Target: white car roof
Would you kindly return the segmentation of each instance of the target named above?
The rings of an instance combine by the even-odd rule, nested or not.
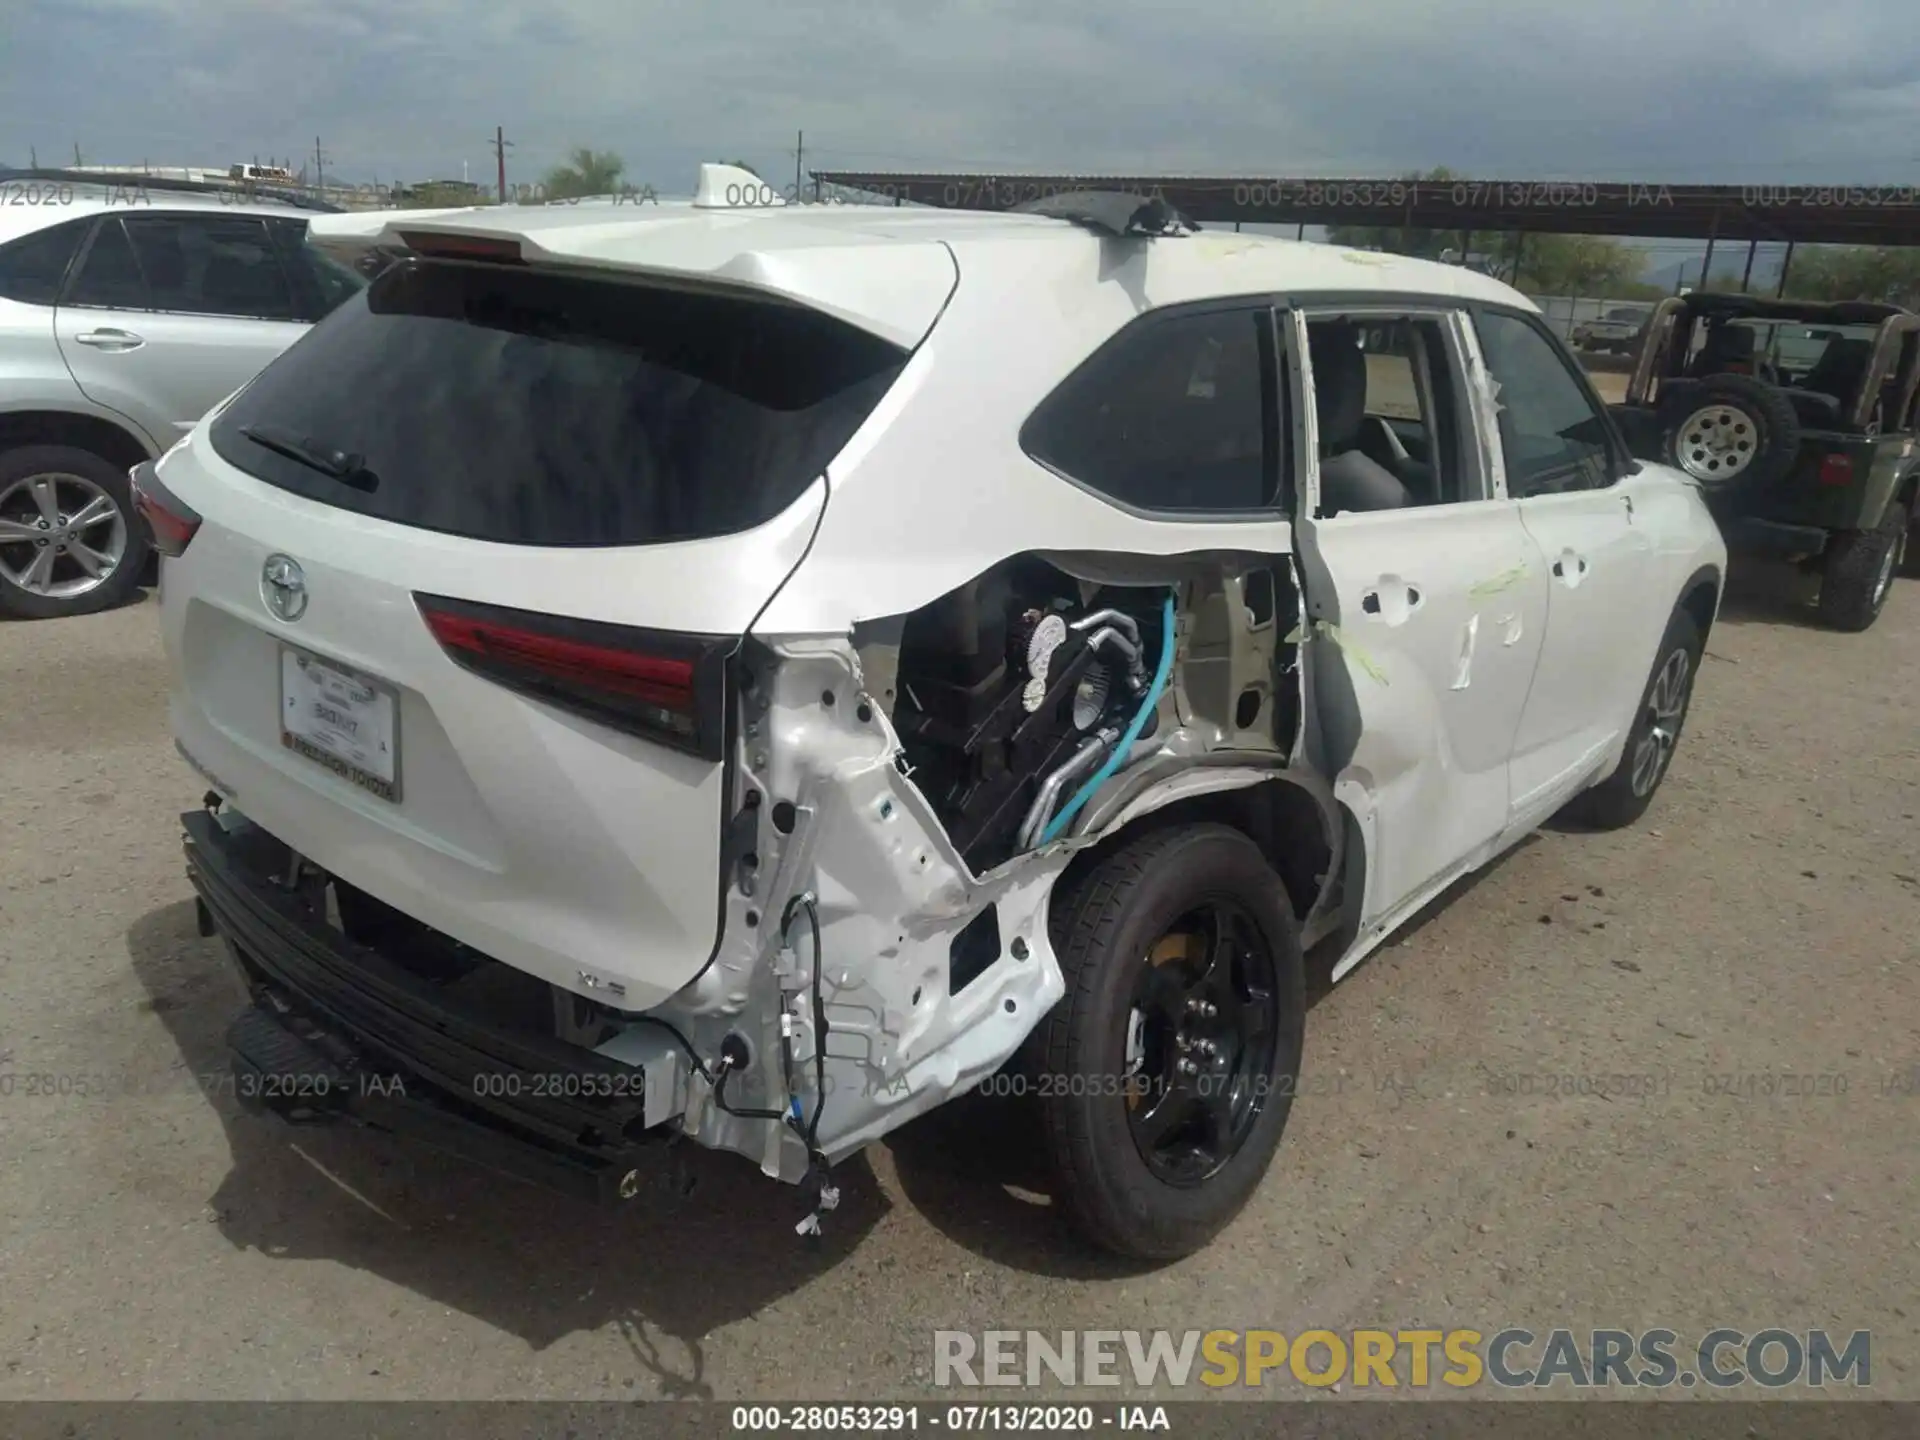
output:
[[[1325,292],[1454,297],[1535,309],[1517,290],[1463,267],[1311,242],[1210,230],[1187,236],[1117,241],[1068,221],[1023,214],[870,205],[802,204],[750,209],[683,202],[619,201],[316,216],[309,224],[316,241],[338,236],[401,246],[403,231],[512,239],[530,259],[561,265],[635,272],[741,286],[816,307],[907,348],[918,344],[939,314],[959,277],[1016,290],[1037,263],[1051,272],[1059,262],[1084,256],[1089,284],[1102,277],[1103,246],[1151,246],[1154,286],[1148,308],[1237,294]]]

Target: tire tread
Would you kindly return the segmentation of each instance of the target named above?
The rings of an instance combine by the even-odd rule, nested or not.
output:
[[[1195,845],[1226,841],[1240,848],[1271,877],[1272,894],[1279,900],[1275,923],[1286,925],[1296,985],[1300,978],[1297,934],[1281,877],[1271,871],[1257,845],[1240,829],[1221,823],[1167,825],[1122,845],[1056,891],[1048,928],[1066,983],[1066,994],[1037,1032],[1036,1060],[1041,1074],[1074,1074],[1077,1036],[1084,1035],[1101,1003],[1099,992],[1122,929],[1130,922],[1129,897],[1159,868],[1178,861],[1180,853]],[[1134,1185],[1116,1187],[1095,1154],[1098,1141],[1083,1106],[1045,1097],[1039,1107],[1042,1138],[1056,1177],[1056,1197],[1082,1233],[1107,1250],[1140,1259],[1169,1260],[1190,1253],[1211,1239],[1245,1203],[1236,1186],[1255,1187],[1271,1159],[1271,1148],[1250,1176],[1244,1170],[1220,1195],[1227,1198],[1224,1213],[1202,1217],[1152,1216],[1153,1197]],[[1113,1207],[1138,1224],[1120,1224]],[[1286,1112],[1276,1104],[1282,1129]]]
[[[1896,546],[1909,521],[1903,506],[1891,501],[1879,524],[1871,529],[1848,531],[1836,536],[1823,562],[1818,607],[1821,620],[1832,629],[1856,634],[1869,628],[1881,613],[1873,603],[1873,584],[1888,546]]]

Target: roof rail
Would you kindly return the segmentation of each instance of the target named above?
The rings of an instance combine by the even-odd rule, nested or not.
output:
[[[39,168],[0,168],[0,182],[46,182],[111,190],[141,189],[182,193],[237,196],[248,202],[282,203],[293,208],[323,213],[339,213],[345,208],[314,197],[261,182],[219,182],[155,176],[132,170],[120,172],[88,171],[43,167]]]
[[[1159,195],[1148,196],[1133,192],[1085,190],[1054,194],[1012,207],[1014,213],[1031,214],[1070,221],[1115,237],[1135,236],[1178,237],[1198,231],[1201,227],[1183,215]]]

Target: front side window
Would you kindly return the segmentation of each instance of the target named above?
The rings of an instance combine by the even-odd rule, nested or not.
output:
[[[157,214],[124,217],[123,221],[156,310],[229,317],[292,320],[296,314],[288,282],[263,219],[244,216]]]
[[[1517,316],[1487,310],[1478,316],[1478,332],[1487,369],[1497,388],[1495,399],[1509,495],[1515,498],[1607,486],[1613,478],[1613,460],[1607,423],[1575,376],[1566,359],[1540,328]]]
[[[1025,424],[1020,441],[1028,454],[1057,472],[1124,505],[1153,512],[1224,513],[1272,510],[1279,501],[1278,395],[1268,309],[1235,307],[1156,317],[1137,322],[1109,342],[1056,389]]]

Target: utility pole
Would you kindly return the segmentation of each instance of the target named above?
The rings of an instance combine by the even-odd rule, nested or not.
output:
[[[74,163],[76,169],[81,168],[83,164],[79,142],[74,142]]]
[[[38,171],[37,154],[37,149],[30,145],[30,168]]]
[[[802,172],[802,162],[804,147],[804,133],[802,129],[796,135],[795,164],[794,197],[796,204],[801,198]]]
[[[503,127],[496,126],[496,134],[492,143],[496,153],[498,185],[498,199],[500,204],[506,204],[507,193],[506,188],[504,150],[512,147],[514,142],[505,140]]]
[[[324,185],[324,163],[325,157],[321,145],[320,137],[316,135],[314,153],[315,159],[316,181],[315,194],[317,198],[324,199],[325,194]]]

